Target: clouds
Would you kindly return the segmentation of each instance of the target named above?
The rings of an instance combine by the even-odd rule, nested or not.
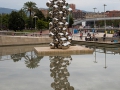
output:
[[[97,8],[96,11],[98,11],[103,12],[104,10],[103,4],[104,4],[108,5],[106,6],[106,10],[120,10],[120,5],[119,7],[120,1],[120,0],[113,0],[115,1],[111,0],[65,0],[69,3],[71,3],[76,4],[76,8],[79,9],[87,11],[93,11],[93,8],[96,7]],[[0,7],[2,7],[14,9],[18,9],[18,10],[22,8],[25,2],[28,2],[28,0],[18,0],[20,1],[16,0],[0,0]],[[42,8],[47,8],[46,3],[48,0],[29,0],[35,2],[37,5],[37,7]]]

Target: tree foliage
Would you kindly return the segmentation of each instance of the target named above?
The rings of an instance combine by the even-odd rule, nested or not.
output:
[[[41,20],[45,20],[45,17],[43,13],[38,9],[36,9],[35,12],[34,16],[36,16]]]
[[[38,22],[36,21],[40,19],[41,20],[45,21],[45,18],[43,13],[38,9],[37,10],[36,8],[35,13],[33,17],[33,25],[35,29],[35,23]]]
[[[25,3],[24,4],[23,8],[26,12],[30,12],[29,13],[30,18],[32,14],[33,16],[36,9],[37,9],[36,4],[37,3],[29,1]]]
[[[16,31],[17,30],[23,30],[25,26],[25,23],[23,19],[19,14],[18,12],[14,11],[13,10],[9,17],[9,18],[8,22],[9,20],[8,25],[9,29],[12,30]]]
[[[106,20],[106,26],[119,27],[120,23],[120,20]],[[105,23],[105,21],[103,20],[99,20],[101,21],[96,21],[96,25],[102,27],[104,27]]]
[[[37,9],[36,4],[35,2],[29,1],[25,3],[24,4],[23,9],[26,13],[29,12],[29,19],[27,19],[27,28],[28,26],[31,30],[34,26],[33,23],[33,20],[32,20],[34,16],[36,9]]]
[[[9,14],[1,14],[0,17],[0,22],[1,20],[0,24],[0,28],[3,29],[8,29],[8,24]]]
[[[42,21],[43,20],[38,20],[36,24],[38,30],[39,29],[43,29],[48,28],[49,25],[48,22]]]
[[[19,14],[23,19],[25,22],[27,20],[27,16],[24,10],[22,9],[21,8],[18,12]]]
[[[16,11],[12,11],[8,16],[8,14],[6,15],[0,16],[0,20],[3,22],[0,24],[1,27],[1,25],[4,26],[5,29],[9,28],[9,30],[14,30],[14,31],[18,30],[22,30],[26,28],[28,29],[32,29],[35,28],[35,23],[37,27],[37,29],[41,29],[41,30],[49,27],[49,22],[52,20],[49,16],[45,18],[44,14],[36,7],[37,4],[35,2],[29,1],[25,3],[24,4],[22,8],[22,9],[17,12]],[[73,19],[70,15],[69,20],[69,27],[71,27],[73,23]],[[34,16],[37,16],[37,18],[34,18]],[[29,12],[29,17],[28,15]],[[1,19],[2,17],[2,21]]]
[[[70,16],[69,19],[69,27],[72,27],[73,22],[74,24],[72,16]]]

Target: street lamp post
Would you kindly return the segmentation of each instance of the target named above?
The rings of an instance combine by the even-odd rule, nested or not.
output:
[[[69,25],[70,19],[69,21],[70,17],[70,15],[69,13],[67,17],[68,21],[68,28],[69,30]],[[71,7],[68,5],[67,8],[68,9]]]
[[[36,29],[36,20],[37,16],[34,16],[35,20],[35,31]]]
[[[106,25],[105,14],[105,6],[108,6],[106,4],[102,5],[104,6],[104,22],[105,32],[106,34]]]
[[[120,28],[120,21],[119,23],[119,30]]]
[[[1,31],[2,29],[2,12],[1,14]]]
[[[95,9],[96,9],[98,8],[93,8],[94,10],[94,29],[96,25],[95,24]]]

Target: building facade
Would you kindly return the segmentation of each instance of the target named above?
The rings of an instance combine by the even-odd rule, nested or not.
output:
[[[87,12],[85,18],[87,19],[98,18],[102,18],[107,17],[107,16],[106,12],[104,15],[104,12],[99,13],[98,11],[97,13],[91,12]]]
[[[120,11],[114,10],[112,11],[106,11],[108,17],[120,17]]]
[[[75,4],[69,4],[69,7],[72,9],[73,13],[76,9],[76,8]]]
[[[48,15],[48,9],[40,8],[40,10],[44,15],[46,18]]]
[[[86,13],[80,10],[77,10],[72,12],[73,19],[85,19]]]

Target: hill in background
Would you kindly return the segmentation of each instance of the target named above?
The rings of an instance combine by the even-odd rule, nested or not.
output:
[[[0,7],[0,14],[3,13],[9,14],[13,11],[19,11],[15,9],[6,8]],[[85,12],[89,12],[87,11],[81,10],[81,11],[87,13]],[[39,8],[42,9],[48,9],[46,8]],[[75,9],[78,10],[80,9]]]
[[[18,11],[18,10],[7,8],[0,7],[0,14],[3,13],[9,14],[13,11]]]

